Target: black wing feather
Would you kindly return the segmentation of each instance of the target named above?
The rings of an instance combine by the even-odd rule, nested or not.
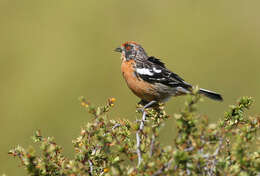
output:
[[[165,68],[165,64],[162,62],[161,61],[161,60],[154,57],[155,56],[150,56],[147,60],[162,67]]]
[[[137,75],[145,81],[149,82],[150,83],[159,83],[173,87],[178,87],[180,86],[187,89],[191,88],[191,85],[190,85],[184,81],[181,77],[167,69],[164,64],[163,62],[162,62],[158,59],[152,56],[153,57],[150,57],[146,60],[141,62],[137,62],[136,68],[143,68],[148,69],[151,74],[152,72],[152,75],[146,74],[141,74],[137,73]]]
[[[139,77],[145,81],[150,83],[152,84],[156,83],[160,83],[169,86],[169,87],[178,88],[180,87],[185,89],[189,92],[192,88],[192,85],[189,84],[184,81],[181,77],[167,69],[164,64],[163,62],[162,62],[158,59],[152,56],[153,57],[150,57],[146,60],[136,60],[136,69],[142,69],[138,73],[138,70],[136,72],[136,76]],[[222,101],[223,99],[221,95],[215,92],[203,89],[200,89],[199,92],[200,93],[214,100]]]

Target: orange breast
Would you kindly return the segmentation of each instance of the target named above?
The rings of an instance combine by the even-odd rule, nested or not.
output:
[[[158,99],[156,97],[158,96],[154,86],[144,81],[140,78],[137,77],[135,73],[135,64],[134,60],[130,60],[128,61],[123,61],[121,66],[121,70],[124,78],[125,79],[128,86],[132,91],[133,93],[143,100],[150,101]]]

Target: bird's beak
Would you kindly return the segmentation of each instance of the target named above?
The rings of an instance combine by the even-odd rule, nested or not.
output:
[[[121,47],[119,47],[113,50],[116,52],[120,52],[121,54],[122,50]]]

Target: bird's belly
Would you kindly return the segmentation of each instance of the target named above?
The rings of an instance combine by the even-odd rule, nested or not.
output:
[[[159,98],[155,88],[154,86],[140,79],[139,79],[134,75],[130,75],[130,76],[125,73],[123,73],[123,75],[125,79],[128,86],[134,94],[143,100],[148,101],[148,102],[153,100],[157,100]]]

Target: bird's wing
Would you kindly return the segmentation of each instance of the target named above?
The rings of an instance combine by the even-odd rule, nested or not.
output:
[[[159,59],[153,56],[150,56],[150,58],[149,56],[147,60],[162,67],[165,68],[165,64]]]
[[[150,57],[146,60],[141,62],[137,62],[136,65],[136,72],[137,76],[138,76],[145,81],[149,82],[150,83],[159,83],[172,87],[181,87],[186,89],[190,89],[192,86],[184,81],[181,77],[167,69],[165,66],[165,64],[158,59],[154,57]]]

